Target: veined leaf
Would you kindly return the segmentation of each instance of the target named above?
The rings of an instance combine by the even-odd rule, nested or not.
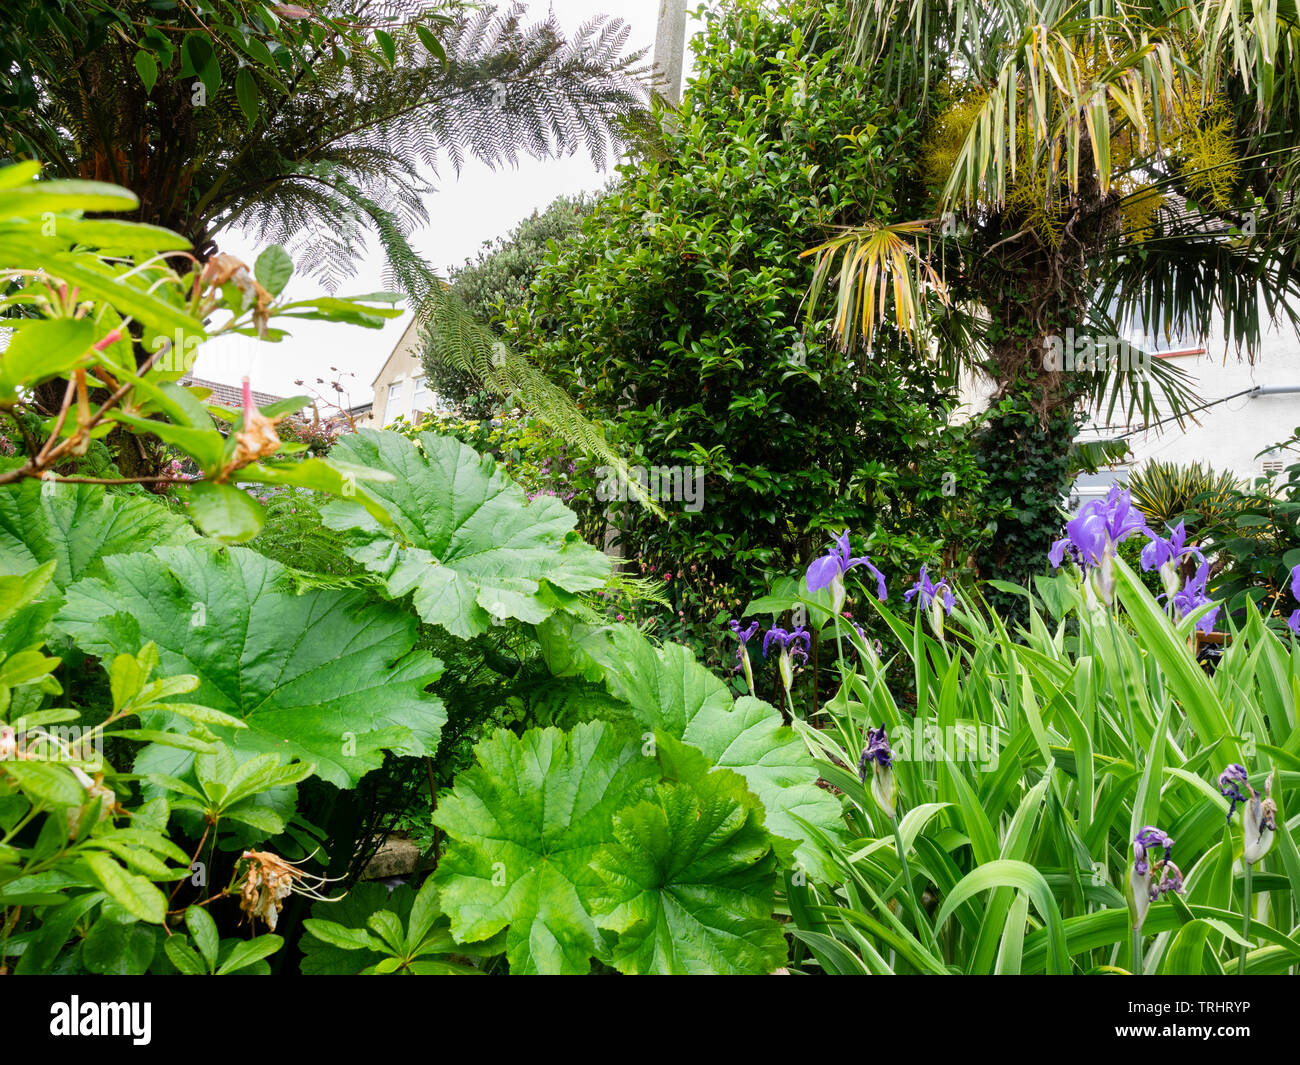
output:
[[[534,624],[542,622],[559,607],[554,589],[575,593],[602,587],[610,576],[609,558],[581,540],[574,531],[576,516],[557,499],[544,496],[529,502],[522,488],[487,458],[451,437],[423,433],[417,445],[395,433],[364,430],[341,439],[331,457],[396,475],[392,482],[369,482],[365,490],[386,506],[396,529],[386,529],[358,504],[335,500],[321,510],[327,527],[352,531],[356,543],[348,554],[385,579],[390,594],[398,598],[410,592],[421,618],[467,639],[511,618]]]
[[[120,553],[139,551],[144,546],[181,544],[198,538],[188,524],[157,499],[108,494],[102,486],[28,480],[0,491],[0,573],[21,573],[47,561],[55,561],[54,583],[60,590],[86,575],[102,572],[101,558]]]
[[[440,664],[423,651],[413,651],[417,624],[407,612],[386,604],[370,604],[360,593],[319,590],[294,595],[279,564],[242,548],[218,549],[201,544],[105,559],[105,577],[76,583],[58,621],[83,649],[100,656],[136,652],[151,640],[157,644],[164,674],[195,674],[201,680],[192,700],[244,720],[248,729],[224,730],[218,722],[211,725],[232,747],[253,753],[271,752],[317,764],[319,775],[341,787],[354,786],[363,774],[380,765],[383,750],[418,756],[434,750],[446,714],[440,700],[423,690],[439,676]]]
[[[567,734],[555,729],[528,730],[521,738],[501,729],[476,746],[477,766],[457,776],[455,788],[442,799],[433,819],[452,839],[435,873],[444,910],[450,915],[453,935],[459,940],[476,943],[507,927],[506,948],[512,973],[586,973],[599,935],[587,903],[600,884],[592,864],[599,849],[612,840],[612,815],[639,799],[659,772],[656,760],[642,755],[639,743],[624,742],[606,722],[580,724]]]
[[[648,798],[616,813],[612,841],[595,854],[594,867],[603,884],[592,903],[598,925],[619,934],[611,953],[612,964],[624,973],[738,974],[770,972],[786,960],[786,947],[782,930],[772,917],[776,865],[770,834],[764,829],[762,807],[737,773],[713,768],[699,752],[659,732],[658,751],[671,779],[657,784]]]

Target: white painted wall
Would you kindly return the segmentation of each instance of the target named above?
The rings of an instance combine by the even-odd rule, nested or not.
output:
[[[1126,480],[1129,471],[1151,460],[1181,464],[1198,462],[1252,481],[1269,473],[1264,463],[1280,458],[1286,465],[1296,460],[1296,454],[1260,455],[1262,451],[1290,438],[1300,425],[1300,340],[1288,325],[1267,331],[1253,365],[1225,346],[1221,328],[1200,344],[1191,337],[1142,338],[1143,346],[1158,355],[1203,346],[1204,353],[1168,355],[1168,361],[1191,375],[1189,385],[1200,402],[1213,405],[1185,419],[1181,426],[1176,420],[1126,436],[1131,453],[1129,461],[1098,474],[1079,477],[1070,508],[1098,495],[1104,495],[1112,482]],[[958,419],[985,408],[992,390],[989,381],[972,377],[963,382]],[[1102,424],[1094,419],[1080,432],[1080,440],[1111,439],[1140,428],[1141,422]],[[1256,388],[1295,387],[1294,393],[1263,395],[1235,395]],[[1169,417],[1167,405],[1161,404],[1160,417]]]
[[[1169,361],[1191,374],[1193,391],[1205,402],[1213,405],[1185,420],[1181,428],[1176,421],[1128,437],[1134,466],[1150,459],[1181,464],[1198,462],[1251,479],[1264,475],[1267,457],[1258,453],[1290,437],[1300,425],[1300,342],[1288,326],[1268,332],[1253,365],[1225,346],[1221,332],[1207,339],[1205,354],[1172,357]],[[1258,387],[1289,387],[1296,387],[1295,393],[1264,395],[1234,395]],[[1109,435],[1116,428],[1093,426],[1086,438]]]

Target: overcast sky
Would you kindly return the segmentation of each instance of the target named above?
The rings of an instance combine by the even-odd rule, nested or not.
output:
[[[559,194],[598,190],[611,178],[611,171],[599,172],[584,153],[565,158],[536,161],[522,155],[518,167],[492,170],[470,159],[458,175],[445,166],[438,192],[426,200],[431,222],[415,236],[414,244],[430,262],[442,270],[475,255],[484,242],[502,236],[535,210],[543,209]],[[239,337],[215,340],[202,347],[194,372],[196,376],[236,384],[246,373],[257,390],[283,395],[299,394],[295,379],[335,378],[332,366],[356,375],[344,379],[353,405],[371,399],[371,382],[411,319],[409,311],[380,330],[321,323],[292,323],[292,336],[275,345]],[[600,12],[625,19],[631,27],[628,51],[653,46],[660,0],[528,0],[529,14],[541,19],[549,6],[567,34]],[[358,266],[356,276],[339,289],[339,296],[382,289],[383,255],[373,244],[370,255]],[[252,262],[261,248],[252,235],[226,231],[217,236],[222,250]],[[323,285],[305,276],[290,283],[288,294],[297,299],[323,292]]]

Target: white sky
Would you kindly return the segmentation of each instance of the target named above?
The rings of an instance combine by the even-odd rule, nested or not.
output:
[[[415,246],[436,268],[445,269],[475,255],[483,243],[504,235],[535,210],[543,209],[560,194],[597,190],[609,180],[613,171],[598,172],[584,153],[561,159],[534,160],[521,155],[518,167],[493,170],[469,158],[458,177],[449,165],[443,168],[440,191],[426,200],[431,222],[413,238]],[[257,390],[281,395],[312,394],[313,388],[299,388],[292,382],[301,378],[311,387],[318,376],[330,381],[339,376],[330,367],[356,374],[342,379],[353,405],[371,400],[370,384],[410,320],[409,311],[377,331],[342,324],[282,321],[275,324],[293,334],[276,345],[239,337],[212,340],[201,349],[193,372],[198,377],[236,384],[247,374]],[[624,19],[632,27],[626,51],[653,46],[660,0],[535,0],[528,0],[529,14],[537,20],[551,7],[566,34],[600,12]],[[370,252],[352,279],[340,286],[338,296],[381,290],[384,260],[374,241]],[[261,247],[252,236],[228,230],[218,235],[220,249],[252,263]],[[299,299],[325,291],[316,280],[305,276],[292,280],[286,294]]]

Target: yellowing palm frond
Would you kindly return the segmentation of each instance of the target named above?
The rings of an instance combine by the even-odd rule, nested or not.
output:
[[[812,309],[833,273],[837,287],[833,330],[847,350],[860,336],[869,350],[878,327],[888,320],[891,293],[894,325],[914,345],[920,347],[926,334],[929,301],[932,296],[947,304],[947,290],[941,275],[930,265],[917,243],[923,237],[927,238],[932,219],[889,224],[871,224],[851,230],[801,254],[817,258],[808,304]]]

